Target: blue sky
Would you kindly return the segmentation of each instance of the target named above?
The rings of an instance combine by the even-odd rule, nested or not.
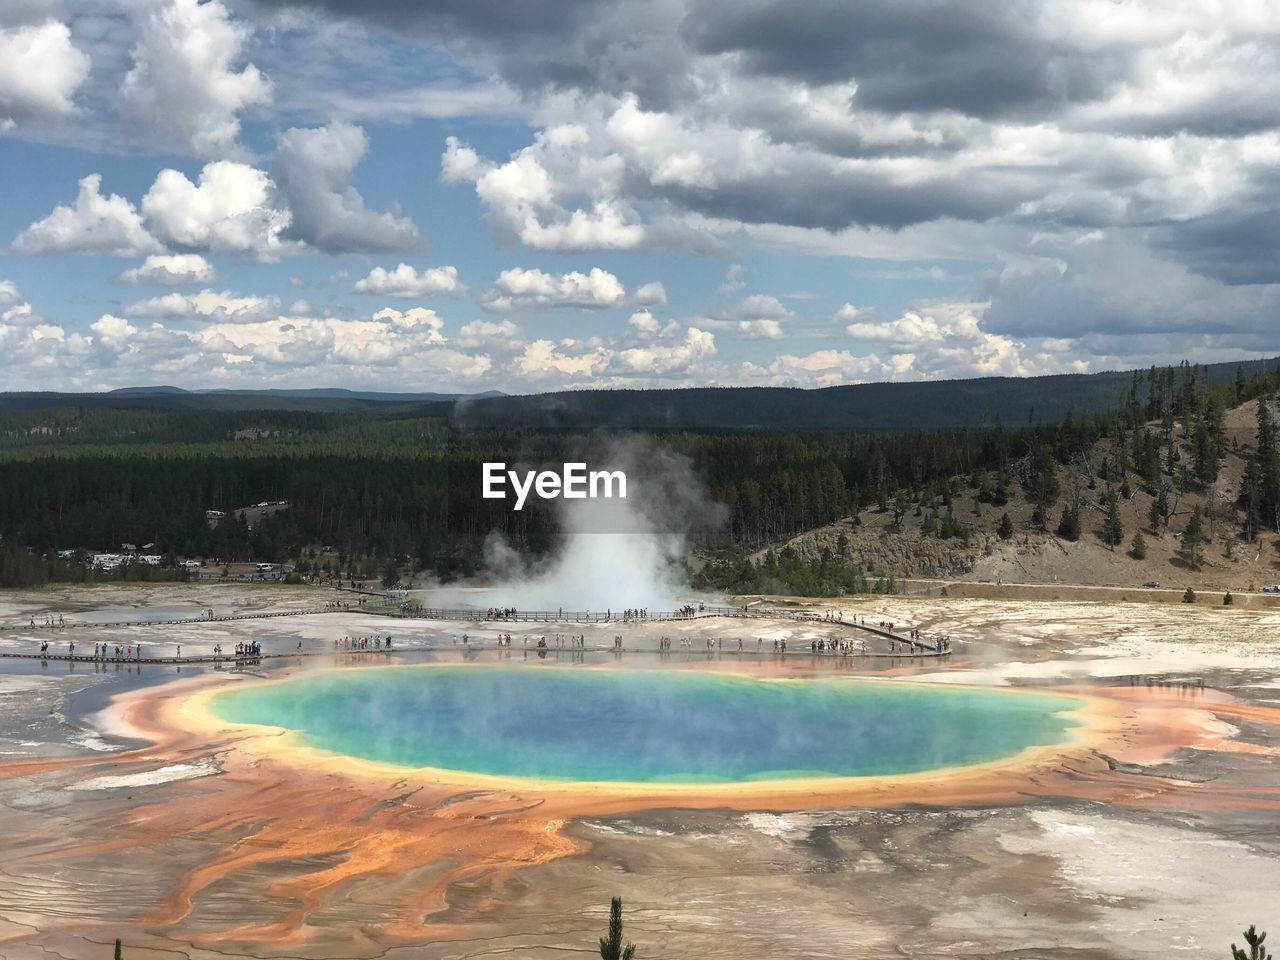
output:
[[[525,4],[235,0],[68,0],[55,4],[9,4],[0,15],[0,367],[7,389],[102,389],[153,382],[192,387],[316,386],[459,391],[746,384],[798,385],[1078,371],[1276,355],[1280,301],[1280,26],[1266,0],[1244,0],[1226,12],[1206,0],[987,4],[819,0],[799,10],[771,0],[537,0]]]

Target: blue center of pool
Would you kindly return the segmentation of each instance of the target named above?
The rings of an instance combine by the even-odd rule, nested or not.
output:
[[[345,755],[406,766],[553,780],[703,783],[900,774],[994,760],[1033,746],[1069,741],[1078,699],[1053,694],[844,679],[762,680],[707,672],[460,665],[353,669],[305,675],[279,683],[245,686],[215,695],[211,712],[223,721],[283,727],[295,732],[301,744]]]

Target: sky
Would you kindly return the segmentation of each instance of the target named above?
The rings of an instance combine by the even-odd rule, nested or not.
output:
[[[1280,2],[1272,0],[435,0],[8,0],[0,5],[0,390],[96,390],[164,383],[188,388],[341,387],[370,390],[468,392],[734,385],[824,386],[844,383],[1091,371],[1280,355]]]

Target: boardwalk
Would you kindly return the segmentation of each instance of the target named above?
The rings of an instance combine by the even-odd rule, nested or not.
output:
[[[890,650],[855,653],[823,650],[820,655],[832,657],[857,656],[902,658],[945,657],[952,651],[939,637],[932,641],[889,630],[876,625],[819,615],[810,611],[744,607],[703,606],[690,611],[649,612],[642,616],[621,616],[622,611],[519,611],[507,616],[488,616],[485,611],[469,608],[429,608],[378,597],[375,601],[347,607],[335,605],[300,610],[239,614],[181,619],[118,621],[76,621],[54,626],[23,624],[0,625],[0,631],[38,633],[89,628],[146,627],[196,624],[342,613],[392,618],[468,623],[478,626],[585,624],[624,626],[691,622],[703,620],[786,621],[865,633],[890,642]],[[102,664],[248,664],[262,660],[304,657],[428,652],[451,649],[430,644],[415,644],[391,648],[314,650],[265,653],[252,657],[234,654],[114,658],[102,658],[87,654],[0,651],[0,658]],[[578,648],[541,648],[539,655],[580,652],[637,654],[661,652],[643,648],[598,645]],[[666,655],[734,654],[757,657],[773,651],[711,647],[705,650],[684,648],[660,651]],[[803,648],[784,651],[790,657],[814,653]]]

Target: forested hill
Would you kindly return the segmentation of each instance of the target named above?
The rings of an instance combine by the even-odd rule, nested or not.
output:
[[[459,427],[585,429],[604,427],[640,429],[770,429],[869,430],[942,429],[988,425],[1001,421],[1008,426],[1058,422],[1070,413],[1083,414],[1111,411],[1126,398],[1133,381],[1133,371],[1018,378],[1000,378],[847,385],[816,389],[755,387],[646,390],[586,390],[523,396],[361,392],[334,389],[191,392],[171,387],[142,387],[97,394],[0,393],[0,411],[31,411],[62,408],[113,409],[122,408],[211,412],[278,411],[386,414],[452,420]],[[1280,366],[1280,360],[1216,363],[1199,368],[1203,384],[1213,386],[1230,381],[1240,367],[1249,376]]]
[[[69,408],[0,412],[0,586],[100,575],[78,559],[68,567],[58,551],[78,557],[121,549],[123,543],[149,543],[172,560],[191,556],[229,560],[322,560],[329,570],[365,573],[410,566],[445,579],[478,570],[489,535],[500,532],[515,550],[536,556],[553,550],[558,534],[553,505],[539,501],[521,512],[481,495],[481,463],[554,464],[575,460],[605,462],[613,430],[528,429],[514,417],[493,426],[390,406],[373,412],[253,411]],[[723,523],[686,531],[694,547],[738,556],[873,511],[899,528],[911,511],[921,537],[963,542],[977,527],[979,511],[1007,510],[1024,529],[1080,528],[1089,489],[1127,510],[1140,500],[1164,527],[1190,495],[1208,499],[1210,526],[1237,529],[1250,544],[1265,530],[1280,530],[1280,456],[1271,409],[1280,390],[1280,367],[1251,376],[1243,365],[1224,383],[1220,368],[1184,365],[1125,376],[1126,389],[1109,411],[1085,412],[1083,401],[1058,422],[1026,422],[1009,400],[992,412],[1006,417],[999,425],[892,430],[741,427],[781,423],[758,406],[744,412],[733,429],[670,427],[629,430],[642,462],[683,464],[712,502],[723,506]],[[849,587],[861,574],[846,557],[836,574],[801,570],[790,591]],[[1228,445],[1224,412],[1254,401],[1258,425],[1251,453],[1243,433]],[[237,511],[263,501],[288,501],[288,508],[250,526]],[[755,574],[734,561],[719,588],[751,583]],[[758,397],[775,391],[693,391],[678,396]],[[880,423],[898,423],[910,415],[893,399]],[[733,413],[704,401],[703,423]],[[1231,504],[1218,502],[1229,487],[1219,476],[1222,463],[1230,464]],[[817,427],[833,423],[820,407],[809,407]],[[1042,378],[1038,406],[1055,401]],[[462,418],[494,402],[464,404]],[[955,504],[965,496],[969,515],[957,515]]]
[[[374,410],[392,410],[399,407],[450,402],[465,399],[501,396],[495,392],[472,395],[427,392],[399,393],[348,390],[337,388],[191,391],[169,386],[123,388],[103,393],[14,392],[0,394],[0,412],[65,408],[158,409],[200,411],[284,410],[306,412],[354,412]]]
[[[962,380],[856,384],[817,389],[775,388],[705,388],[658,390],[594,390],[458,401],[450,406],[461,425],[588,428],[594,426],[643,428],[903,430],[982,426],[1002,421],[1007,425],[1059,422],[1070,413],[1098,413],[1116,408],[1126,398],[1133,381],[1133,371],[1020,378],[982,378]],[[1241,367],[1249,377],[1280,365],[1280,360],[1212,364],[1200,367],[1207,387],[1231,381]]]

